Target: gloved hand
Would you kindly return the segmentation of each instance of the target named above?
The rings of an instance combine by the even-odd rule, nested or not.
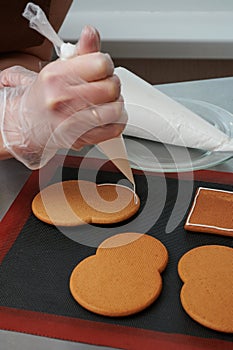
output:
[[[47,65],[38,74],[16,66],[5,70],[0,73],[0,84],[5,87],[0,88],[0,102],[3,111],[1,121],[1,132],[4,144],[12,155],[31,169],[36,169],[45,165],[60,148],[71,148],[78,149],[87,144],[96,144],[100,142],[117,136],[122,132],[127,118],[122,97],[120,95],[120,82],[118,77],[114,75],[114,65],[109,55],[98,52],[99,46],[99,37],[92,27],[86,27],[77,46],[77,56],[65,61],[59,59]]]

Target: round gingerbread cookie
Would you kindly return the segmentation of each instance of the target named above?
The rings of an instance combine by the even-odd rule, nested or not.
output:
[[[140,206],[140,201],[138,196],[129,188],[121,185],[109,184],[97,185],[92,182],[80,180],[73,180],[56,183],[47,187],[38,193],[33,200],[32,205],[32,210],[35,216],[42,221],[51,224],[59,226],[75,226],[87,223],[102,224],[109,224],[123,221],[133,216],[138,210]]]
[[[212,245],[195,248],[185,254],[180,260],[178,264],[178,272],[184,284],[181,290],[180,298],[183,307],[189,316],[202,325],[217,331],[233,333],[233,305],[232,301],[233,295],[233,249],[226,246]]]
[[[78,264],[73,271],[70,278],[70,290],[75,300],[81,305],[88,310],[101,315],[116,317],[125,316],[136,313],[144,309],[150,305],[157,299],[161,292],[162,288],[162,282],[161,273],[166,267],[168,260],[168,254],[164,245],[158,240],[146,234],[132,233],[123,233],[111,237],[104,241],[97,249],[96,254],[85,259]]]

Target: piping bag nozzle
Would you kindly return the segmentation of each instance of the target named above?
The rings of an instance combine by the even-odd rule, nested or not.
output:
[[[127,178],[132,184],[133,186],[134,193],[136,193],[136,187],[131,167],[130,166],[124,141],[122,135],[119,136],[112,139],[108,140],[102,142],[97,145],[98,149],[104,153],[117,167]]]

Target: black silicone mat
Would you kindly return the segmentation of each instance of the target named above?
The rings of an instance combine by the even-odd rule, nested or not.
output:
[[[183,310],[180,302],[179,295],[182,284],[177,273],[177,264],[181,256],[189,250],[195,247],[208,244],[218,244],[233,247],[233,238],[214,235],[192,233],[186,232],[183,227],[188,208],[186,201],[180,200],[178,207],[179,215],[184,217],[172,232],[166,232],[167,223],[175,204],[177,204],[178,185],[182,182],[182,186],[189,186],[189,180],[178,180],[173,178],[163,178],[151,175],[135,175],[137,191],[141,201],[141,212],[144,210],[148,196],[148,178],[156,206],[148,207],[148,211],[140,221],[140,232],[145,227],[147,233],[157,238],[167,247],[169,255],[169,263],[163,275],[163,290],[158,300],[147,309],[135,315],[123,318],[110,318],[97,315],[86,310],[76,303],[70,294],[68,286],[70,274],[75,266],[86,257],[95,253],[95,245],[109,236],[118,232],[125,232],[125,223],[103,228],[103,234],[99,234],[101,226],[89,225],[71,229],[71,237],[80,237],[81,243],[70,239],[57,228],[41,222],[31,214],[25,224],[13,245],[2,262],[0,269],[1,282],[0,289],[0,305],[6,307],[64,316],[136,328],[152,330],[160,332],[190,335],[199,337],[220,339],[233,342],[233,334],[225,334],[211,330],[200,325],[191,319]],[[97,183],[115,183],[123,180],[119,173],[104,171],[100,171],[97,176]],[[195,181],[193,191],[193,195],[197,187],[201,186],[228,190],[232,190],[232,186],[214,183]],[[62,175],[63,180],[76,179],[78,175],[75,168],[63,168]],[[153,210],[161,210],[160,199],[164,197],[164,180],[166,184],[166,202],[159,217]],[[84,180],[93,179],[93,170],[85,170],[82,174]],[[55,175],[50,183],[57,182],[60,178],[60,168]],[[156,222],[148,229],[149,216],[155,218]],[[128,223],[130,228],[138,232],[138,223],[134,228],[133,218],[132,223]]]

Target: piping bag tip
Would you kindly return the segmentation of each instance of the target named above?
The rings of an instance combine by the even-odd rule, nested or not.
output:
[[[136,187],[131,167],[130,166],[126,149],[124,141],[122,135],[119,136],[102,142],[96,145],[98,149],[106,155],[116,166],[126,177],[132,184],[133,186],[134,196],[135,202],[136,200]]]

